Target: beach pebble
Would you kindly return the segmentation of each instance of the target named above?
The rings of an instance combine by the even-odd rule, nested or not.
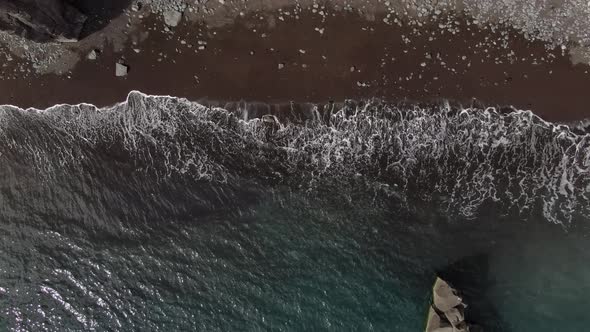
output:
[[[135,12],[140,11],[142,7],[142,3],[140,2],[136,2],[138,3],[134,3],[131,7],[131,10]]]
[[[165,24],[171,27],[176,27],[180,22],[182,18],[182,13],[176,10],[168,10],[170,11],[165,11],[163,14]]]
[[[278,67],[279,70],[284,68],[285,66],[285,64],[284,63],[280,63],[279,62]]]
[[[115,73],[117,77],[123,77],[127,75],[128,73],[129,68],[127,65],[120,63],[116,63],[116,66]]]
[[[98,54],[97,50],[93,50],[87,55],[87,59],[92,60],[96,60],[98,58]]]

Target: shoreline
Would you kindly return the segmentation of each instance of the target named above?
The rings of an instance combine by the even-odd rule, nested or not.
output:
[[[330,15],[320,15],[304,9],[299,18],[285,17],[280,21],[275,12],[256,12],[238,18],[231,24],[215,28],[185,20],[177,27],[166,32],[162,20],[153,16],[146,18],[124,45],[106,45],[97,60],[91,62],[83,53],[76,67],[64,74],[30,74],[23,77],[6,78],[0,82],[0,104],[10,104],[25,108],[46,108],[56,104],[90,103],[100,107],[122,102],[130,91],[137,90],[147,94],[176,96],[192,100],[249,101],[269,104],[294,103],[320,103],[331,101],[378,99],[393,103],[408,101],[427,103],[438,100],[448,100],[467,105],[512,106],[519,109],[530,110],[547,121],[570,122],[590,118],[590,65],[572,64],[568,53],[560,49],[547,50],[547,44],[540,41],[530,41],[517,31],[507,27],[501,30],[476,26],[470,18],[451,16],[434,20],[418,29],[410,25],[385,24],[386,16],[377,16],[372,21],[359,14],[329,10]],[[115,77],[116,62],[124,62],[131,69],[126,77]],[[16,61],[7,67],[18,73],[18,65]]]
[[[25,112],[41,112],[52,111],[61,107],[77,107],[82,110],[87,109],[108,110],[130,102],[133,103],[135,97],[146,98],[162,98],[182,102],[194,103],[201,107],[210,108],[219,108],[228,112],[241,120],[247,121],[255,119],[265,120],[267,115],[282,123],[303,124],[307,121],[330,121],[330,116],[345,109],[350,110],[364,109],[367,105],[372,109],[379,109],[383,108],[404,113],[421,110],[433,115],[446,112],[452,115],[458,112],[467,111],[474,115],[480,112],[489,112],[503,117],[520,116],[532,116],[533,120],[558,129],[564,126],[573,134],[583,136],[590,134],[590,118],[568,121],[555,121],[546,120],[529,110],[517,109],[512,106],[490,105],[475,101],[470,105],[466,105],[450,100],[426,101],[406,101],[394,103],[375,98],[371,99],[349,99],[338,101],[312,102],[278,102],[272,103],[242,100],[238,101],[226,101],[202,99],[192,100],[182,97],[167,95],[148,94],[137,90],[131,90],[125,99],[111,105],[99,106],[87,102],[75,103],[62,103],[43,108],[30,107],[24,108],[16,105],[6,104],[0,106],[16,109]],[[348,116],[354,114],[347,111]]]

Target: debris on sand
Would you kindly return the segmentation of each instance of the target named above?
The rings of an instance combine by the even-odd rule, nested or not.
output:
[[[116,64],[115,73],[117,77],[122,77],[127,76],[129,69],[128,65],[119,62],[117,63]]]
[[[141,2],[137,2],[132,4],[131,9],[133,12],[137,12],[141,10],[143,8],[143,4]]]
[[[93,50],[87,55],[87,59],[92,60],[96,60],[98,58],[99,52],[98,50]]]
[[[168,10],[163,13],[163,16],[165,24],[171,27],[177,27],[180,22],[182,18],[183,13],[177,10]]]

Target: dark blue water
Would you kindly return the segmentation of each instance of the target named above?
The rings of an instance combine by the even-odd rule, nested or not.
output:
[[[374,102],[363,105],[352,103],[336,109],[310,109],[304,117],[249,119],[246,111],[213,109],[171,97],[150,97],[132,92],[127,103],[100,110],[89,105],[59,106],[43,111],[1,107],[0,116],[0,326],[9,330],[162,330],[304,330],[423,331],[432,282],[439,273],[463,291],[469,306],[468,317],[491,331],[583,331],[590,321],[586,313],[590,291],[590,229],[590,136],[583,131],[544,122],[529,112],[500,113],[493,110],[456,110],[444,105],[409,109]]]

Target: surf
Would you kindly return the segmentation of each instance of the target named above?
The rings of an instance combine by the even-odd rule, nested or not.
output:
[[[542,120],[530,111],[514,110],[508,112],[494,108],[458,108],[445,103],[428,106],[391,105],[379,100],[348,101],[337,107],[311,105],[296,118],[277,114],[252,118],[247,107],[238,105],[229,110],[170,96],[151,96],[133,90],[125,102],[101,109],[89,104],[59,105],[43,110],[0,106],[0,164],[22,163],[35,170],[34,175],[42,182],[74,172],[82,175],[101,165],[111,172],[144,173],[161,180],[172,176],[215,185],[229,185],[244,181],[262,186],[284,186],[317,196],[328,188],[337,188],[345,200],[350,200],[356,190],[371,192],[382,201],[393,200],[409,208],[420,202],[431,204],[448,214],[474,219],[482,205],[491,204],[504,213],[517,213],[526,217],[540,211],[547,221],[567,226],[590,212],[590,134],[584,132],[583,125],[575,128]],[[110,157],[119,162],[119,170],[104,165]]]

